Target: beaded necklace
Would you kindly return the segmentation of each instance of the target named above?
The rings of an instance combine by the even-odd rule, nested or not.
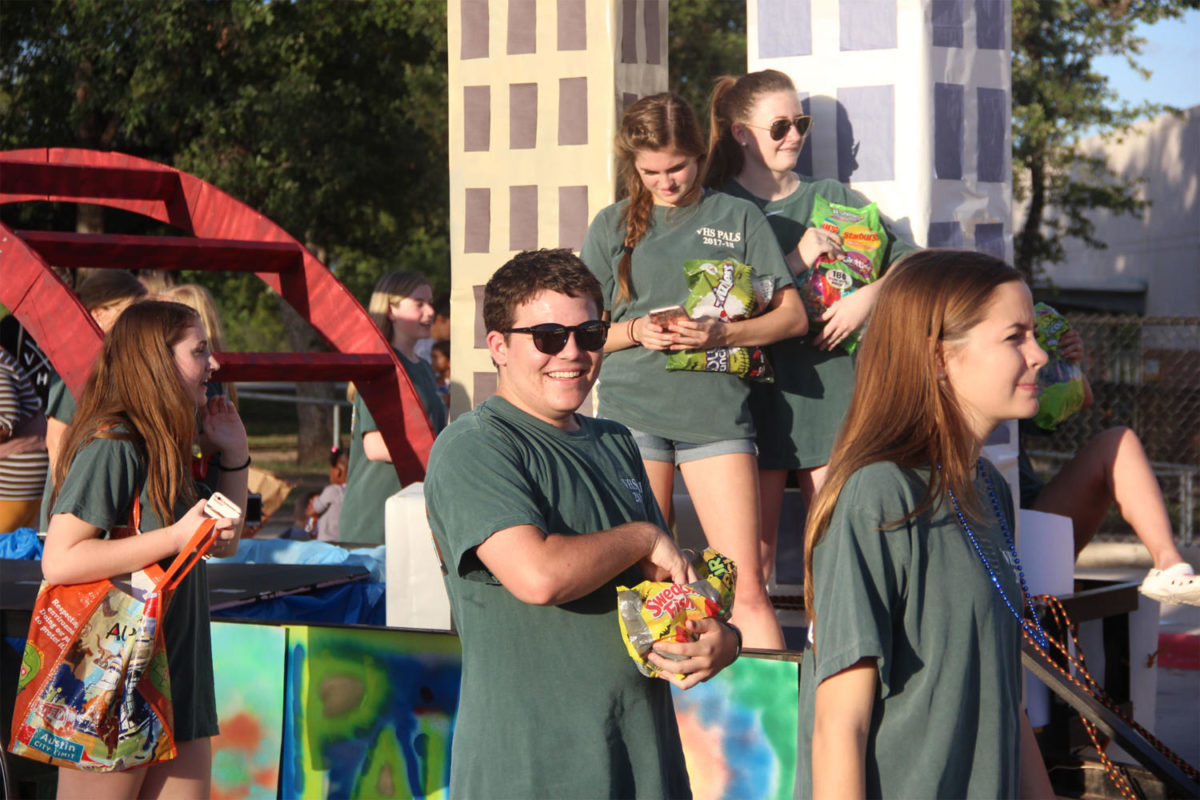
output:
[[[1037,616],[1015,546],[1015,542],[999,503],[990,475],[986,469],[982,457],[977,462],[977,471],[985,479],[994,514],[1004,535],[1008,549],[1012,556],[1019,578],[1023,597],[1029,612],[1029,619],[1019,612],[1004,590],[998,576],[988,560],[966,518],[953,491],[947,489],[954,511],[968,539],[988,574],[992,584],[1009,610],[1028,635],[1044,650],[1048,649],[1049,641]]]

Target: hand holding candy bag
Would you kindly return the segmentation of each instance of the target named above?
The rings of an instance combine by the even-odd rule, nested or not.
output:
[[[733,604],[736,581],[736,564],[709,547],[693,561],[699,579],[689,584],[643,581],[631,589],[620,585],[617,590],[620,627],[627,650],[642,674],[653,678],[660,670],[646,658],[655,643],[670,641],[686,642],[692,640],[685,623],[691,620],[707,618],[727,619]]]

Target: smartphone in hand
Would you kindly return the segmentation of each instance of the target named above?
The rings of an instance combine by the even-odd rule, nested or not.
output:
[[[663,328],[669,327],[672,321],[679,319],[689,319],[688,312],[680,305],[671,305],[650,310],[648,316],[651,322]]]
[[[214,518],[225,518],[236,519],[240,517],[242,513],[241,509],[228,498],[219,492],[214,492],[212,496],[208,498],[204,507],[203,512],[207,517]]]

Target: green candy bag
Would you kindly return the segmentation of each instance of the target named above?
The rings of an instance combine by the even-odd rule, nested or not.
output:
[[[1038,373],[1039,397],[1039,411],[1032,421],[1044,430],[1051,431],[1060,423],[1082,409],[1085,397],[1082,369],[1077,364],[1062,358],[1058,351],[1061,338],[1071,328],[1067,320],[1052,307],[1044,303],[1037,303],[1034,307],[1036,320],[1035,325],[1035,336],[1040,347],[1048,353],[1049,360]]]
[[[728,322],[742,320],[763,312],[769,304],[775,288],[771,278],[756,278],[751,266],[732,260],[685,260],[684,268],[689,294],[683,305],[690,318],[713,318]],[[688,350],[671,352],[667,358],[666,370],[685,370],[727,373],[764,382],[773,382],[773,372],[762,347],[729,347],[710,350]]]
[[[835,258],[823,255],[806,271],[797,278],[797,284],[810,321],[810,327],[819,328],[822,324],[821,317],[832,304],[862,287],[878,279],[888,242],[888,236],[879,218],[878,208],[874,202],[860,209],[833,203],[818,195],[814,199],[814,204],[809,224],[839,235],[842,239],[843,253]],[[859,341],[859,332],[854,332],[845,338],[842,344],[849,353],[854,353]]]

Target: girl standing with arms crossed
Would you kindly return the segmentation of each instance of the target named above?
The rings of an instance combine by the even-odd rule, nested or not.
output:
[[[616,159],[627,198],[601,211],[590,226],[580,256],[603,285],[611,323],[598,390],[600,415],[623,423],[635,434],[655,497],[669,520],[675,465],[679,466],[709,544],[738,563],[739,577],[733,616],[749,647],[783,648],[783,636],[761,578],[757,473],[753,426],[747,404],[749,383],[733,374],[666,370],[667,353],[680,350],[762,345],[805,332],[808,320],[768,223],[750,203],[719,193],[706,193],[699,182],[705,156],[704,140],[694,112],[680,96],[665,93],[642,98],[626,110],[616,139]],[[757,276],[774,282],[774,294],[764,314],[731,323],[712,318],[680,319],[658,326],[647,315],[652,309],[683,303],[689,294],[683,263],[690,259],[730,259],[752,266]]]
[[[1013,541],[1014,507],[1005,479],[979,453],[991,430],[1007,419],[1032,417],[1038,410],[1037,373],[1048,357],[1036,344],[1031,296],[1016,270],[988,255],[962,251],[927,250],[910,256],[897,265],[882,290],[858,362],[856,383],[846,422],[835,446],[826,480],[809,515],[805,559],[811,646],[802,662],[798,780],[803,795],[817,797],[1053,797],[1021,700],[1020,650],[1023,626],[1036,639],[1045,636],[1037,622],[1024,622],[1028,592]]]
[[[146,301],[125,309],[104,341],[103,350],[63,439],[62,455],[54,470],[55,489],[42,564],[46,581],[58,584],[85,583],[139,570],[154,562],[170,562],[202,523],[204,504],[191,477],[192,444],[199,410],[205,444],[221,452],[219,490],[240,507],[246,504],[249,457],[245,430],[232,404],[222,396],[206,398],[206,381],[217,367],[198,315],[188,307],[172,302]],[[174,759],[139,769],[102,774],[59,769],[59,798],[209,797],[212,757],[210,738],[218,733],[211,652],[206,564],[200,561],[179,585],[163,620],[174,711],[174,733],[179,753]],[[210,552],[218,557],[236,553],[241,520],[220,519],[216,525],[218,539]],[[142,534],[109,539],[109,532],[128,525],[135,501],[140,503]]]
[[[871,201],[836,180],[802,178],[793,171],[812,121],[803,111],[791,79],[781,71],[765,70],[734,78],[728,75],[717,80],[710,103],[711,131],[705,185],[755,203],[766,215],[793,274],[800,277],[822,255],[837,255],[842,249],[839,235],[809,225],[815,198],[858,208]],[[824,315],[822,328],[810,337],[794,337],[772,345],[768,353],[776,372],[776,383],[753,385],[750,405],[758,435],[758,460],[762,515],[764,580],[768,578],[776,551],[778,524],[788,471],[795,471],[807,507],[820,487],[833,443],[848,405],[854,381],[853,361],[842,345],[845,337],[863,326],[881,286],[877,280],[837,302]],[[915,249],[889,229],[884,267]]]

